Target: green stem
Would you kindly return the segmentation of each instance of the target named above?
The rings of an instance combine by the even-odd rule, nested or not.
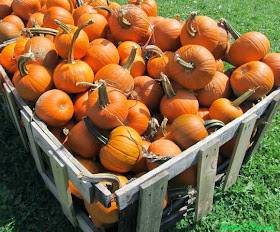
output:
[[[67,34],[71,33],[72,30],[65,24],[61,22],[60,21],[55,19],[54,22],[62,29],[65,34]]]
[[[124,28],[128,28],[132,25],[131,24],[126,18],[125,20],[125,16],[127,12],[127,10],[125,9],[121,9],[123,8],[119,9],[118,17],[118,21],[120,25]]]
[[[98,103],[102,108],[106,108],[110,103],[110,102],[107,91],[106,86],[104,82],[101,82],[99,87],[98,88]]]
[[[79,35],[80,31],[85,27],[95,22],[93,21],[95,20],[91,19],[89,21],[85,23],[78,27],[76,31],[74,32],[71,42],[69,49],[68,56],[68,62],[69,64],[73,64],[75,60],[74,59],[74,44]]]
[[[34,58],[34,54],[31,52],[29,52],[25,54],[20,57],[17,64],[19,72],[21,77],[23,77],[27,75],[28,75],[28,70],[26,66],[26,62],[30,60],[35,60]]]
[[[130,70],[133,64],[134,60],[136,56],[137,48],[134,44],[132,47],[132,49],[128,58],[126,62],[122,67],[128,71],[129,73],[130,71]]]
[[[226,28],[233,37],[235,40],[236,40],[241,37],[241,35],[236,29],[232,27],[230,23],[224,18],[221,18],[220,21]]]
[[[106,145],[107,144],[109,140],[108,138],[104,136],[96,130],[93,126],[91,122],[86,115],[85,117],[83,117],[84,122],[87,128],[90,132],[91,133],[104,145]]]
[[[33,34],[31,35],[38,34],[47,34],[55,36],[57,36],[55,35],[59,32],[57,30],[49,28],[45,28],[41,27],[42,28],[26,28],[22,29],[22,32],[28,34]]]
[[[243,94],[231,103],[232,105],[236,107],[238,106],[246,100],[253,94],[255,93],[255,91],[260,87],[255,87],[257,88],[250,89]]]
[[[160,74],[160,78],[164,92],[168,99],[170,99],[176,96],[175,91],[174,91],[170,82],[167,76],[161,72]]]
[[[31,24],[33,28],[41,28],[38,23],[35,19],[31,17],[30,21],[31,19]]]
[[[204,125],[207,130],[211,129],[212,128],[216,128],[218,129],[224,127],[222,126],[226,126],[225,125],[222,121],[214,119],[210,120],[208,120],[204,122]]]
[[[176,62],[182,66],[187,69],[189,69],[193,70],[195,67],[194,63],[190,62],[187,62],[181,59],[179,54],[175,54],[174,58],[175,62]]]
[[[157,54],[158,56],[163,57],[165,55],[162,50],[158,47],[154,45],[149,45],[145,47],[145,50],[149,52],[153,52]]]

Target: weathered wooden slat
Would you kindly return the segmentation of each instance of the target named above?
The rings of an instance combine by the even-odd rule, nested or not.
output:
[[[5,90],[4,85],[6,85],[4,82],[3,85],[0,85],[3,87],[2,94],[3,100],[5,104],[5,106],[8,111],[10,118],[11,119],[14,126],[16,127],[16,124],[13,116],[12,113],[10,106],[8,102],[7,94]],[[6,88],[8,88],[7,86]]]
[[[59,201],[61,205],[63,211],[66,216],[73,226],[77,226],[78,223],[76,217],[74,210],[73,203],[71,195],[69,188],[67,170],[66,166],[56,157],[54,153],[50,150],[49,152],[51,156],[50,157],[51,166],[53,175],[54,176],[55,184],[58,194]]]
[[[138,201],[135,202],[129,205],[124,209],[123,210],[119,210],[118,231],[119,232],[125,232],[129,231],[130,232],[134,232],[136,231],[137,219]]]
[[[39,147],[35,142],[33,136],[30,124],[31,123],[31,119],[28,116],[25,111],[20,110],[20,111],[23,121],[27,135],[29,143],[31,153],[35,162],[38,172],[41,173],[45,172],[45,169],[42,157],[41,151]]]
[[[22,141],[24,147],[27,152],[29,149],[28,145],[28,141],[26,133],[22,125],[20,124],[21,120],[20,115],[17,109],[17,107],[14,101],[14,99],[12,93],[6,84],[4,82],[3,86],[5,91],[7,95],[8,104],[11,110],[12,116],[12,117],[14,120],[16,128],[19,134]]]
[[[242,122],[240,128],[237,138],[235,146],[233,150],[233,154],[232,154],[229,166],[224,184],[223,189],[223,191],[225,191],[233,185],[236,181],[243,161],[248,145],[251,136],[257,119],[257,115],[253,114],[252,114]]]
[[[155,231],[159,231],[163,208],[164,199],[167,191],[168,180],[169,174],[167,171],[164,171],[153,178],[144,183],[140,185],[139,199],[138,206],[138,211],[136,231],[139,232]]]
[[[267,97],[252,108],[244,114],[230,123],[208,136],[203,140],[194,145],[188,149],[184,151],[179,155],[173,158],[161,165],[157,168],[151,171],[132,182],[120,189],[115,192],[117,199],[117,203],[120,210],[124,209],[128,204],[130,204],[138,199],[139,186],[143,183],[147,181],[166,169],[169,173],[169,177],[170,179],[182,172],[186,169],[194,164],[198,161],[198,151],[206,147],[208,143],[214,140],[219,140],[219,147],[236,135],[237,132],[242,121],[248,117],[252,114],[256,114],[259,118],[266,110],[273,98],[280,94],[280,88],[274,91]]]
[[[47,187],[57,200],[59,201],[58,194],[56,187],[54,183],[46,173],[41,173],[41,176]]]

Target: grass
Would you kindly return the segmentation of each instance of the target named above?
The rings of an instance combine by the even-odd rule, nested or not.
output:
[[[280,148],[280,116],[279,111],[263,140],[258,152],[247,165],[243,167],[237,183],[225,193],[221,191],[221,187],[216,189],[213,211],[196,224],[193,219],[193,214],[188,215],[185,220],[179,222],[169,231],[217,231],[222,224],[239,226],[240,231],[246,231],[247,226],[253,231],[267,231],[268,226],[280,232],[280,218],[279,214],[280,208]],[[79,230],[72,227],[62,212],[59,204],[45,186],[40,176],[35,168],[35,164],[31,156],[24,150],[19,137],[11,122],[10,118],[5,114],[6,110],[1,99],[0,120],[0,143],[1,147],[0,156],[0,231],[6,232],[33,231],[39,232],[62,231],[74,232]],[[279,34],[278,30],[280,26],[278,1],[274,0],[266,1],[262,0],[250,1],[245,2],[240,0],[231,1],[227,0],[199,0],[195,1],[181,0],[164,1],[158,0],[159,14],[168,17],[174,17],[175,13],[179,13],[184,21],[190,11],[198,10],[200,15],[207,15],[216,20],[224,16],[242,33],[253,30],[262,32],[271,40],[271,52],[280,52]],[[118,0],[122,4],[127,2]],[[259,226],[253,228],[253,224]]]

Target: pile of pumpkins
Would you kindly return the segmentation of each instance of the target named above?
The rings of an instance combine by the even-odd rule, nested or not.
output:
[[[191,12],[185,22],[181,22],[179,18],[166,18],[157,15],[157,5],[155,0],[129,0],[126,6],[106,0],[90,0],[86,1],[62,0],[0,0],[0,43],[14,39],[15,42],[8,44],[1,52],[1,64],[6,70],[19,94],[34,110],[37,117],[44,121],[50,130],[78,160],[92,173],[110,173],[119,178],[119,187],[125,186],[129,178],[136,178],[157,167],[163,162],[175,156],[207,136],[212,132],[240,116],[280,84],[280,53],[269,53],[271,43],[263,33],[252,31],[241,35],[224,19],[217,20]],[[98,227],[112,227],[118,220],[117,203],[113,201],[111,208],[105,208],[96,200],[91,204],[83,200],[94,224]],[[197,164],[170,180],[170,187],[190,185],[196,186]],[[234,138],[219,149],[223,157],[230,157],[234,143]],[[80,199],[84,198],[70,181],[71,193]],[[224,62],[231,63],[232,67],[224,72]],[[167,194],[163,207],[165,207],[168,199]],[[103,185],[109,184],[104,180]]]

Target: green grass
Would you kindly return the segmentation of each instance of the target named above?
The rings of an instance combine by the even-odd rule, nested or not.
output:
[[[280,153],[280,116],[279,111],[264,139],[258,152],[247,165],[243,167],[237,183],[225,193],[221,191],[221,187],[216,189],[213,211],[196,224],[193,219],[193,213],[173,226],[170,231],[217,231],[222,223],[235,224],[245,227],[251,223],[260,226],[274,226],[275,230],[280,231]],[[74,232],[79,230],[72,227],[62,212],[60,205],[45,186],[43,181],[35,168],[35,164],[31,156],[24,150],[19,137],[11,122],[10,118],[5,114],[6,110],[1,99],[0,120],[0,144],[1,148],[0,155],[0,231],[10,232],[29,231],[43,232],[54,231],[61,231]],[[279,32],[280,25],[279,14],[279,1],[273,0],[268,1],[258,0],[245,2],[240,0],[214,0],[200,0],[194,1],[182,0],[162,1],[158,0],[159,14],[168,17],[173,17],[178,12],[184,21],[190,11],[198,10],[200,15],[207,15],[216,20],[224,16],[242,33],[253,30],[259,31],[267,35],[271,42],[271,51],[280,53]],[[117,1],[123,4],[127,1]]]

